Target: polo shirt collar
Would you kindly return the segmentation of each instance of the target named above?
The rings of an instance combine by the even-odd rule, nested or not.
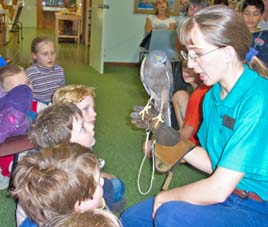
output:
[[[252,73],[249,72],[253,71],[245,64],[244,65],[244,69],[242,74],[231,90],[224,99],[221,99],[221,85],[218,83],[213,86],[212,91],[212,95],[216,105],[222,105],[226,107],[227,108],[233,108],[233,106],[237,105],[238,101],[244,96],[244,93],[252,87],[252,77],[253,77]]]

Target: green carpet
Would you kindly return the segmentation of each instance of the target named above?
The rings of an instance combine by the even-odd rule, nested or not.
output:
[[[61,63],[65,70],[68,83],[72,83],[77,84],[82,83],[96,88],[97,97],[96,98],[96,106],[97,118],[95,130],[96,134],[96,145],[94,148],[95,155],[106,160],[106,165],[103,171],[112,173],[117,176],[123,179],[126,185],[126,190],[127,206],[134,204],[159,192],[165,176],[156,174],[152,190],[147,196],[140,195],[137,189],[137,180],[138,170],[143,156],[141,150],[141,145],[145,138],[145,134],[144,130],[137,129],[129,123],[129,115],[133,105],[144,105],[148,97],[143,88],[140,82],[137,69],[124,67],[105,67],[105,75],[100,75],[88,66],[79,64],[67,64]],[[7,197],[8,193],[4,190],[0,192],[0,227],[10,227],[15,226],[15,204],[12,199]],[[171,186],[172,187],[189,183],[204,176],[187,166],[183,165],[176,169]],[[146,190],[149,184],[151,171],[150,163],[147,159],[141,179],[141,184],[144,191]]]

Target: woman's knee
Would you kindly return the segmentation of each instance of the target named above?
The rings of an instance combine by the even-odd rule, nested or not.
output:
[[[178,226],[188,226],[189,222],[188,217],[191,213],[192,215],[192,210],[194,205],[184,202],[177,201],[173,201],[163,204],[158,210],[155,219],[155,226],[157,227]]]
[[[156,214],[155,220],[157,223],[161,223],[164,222],[171,219],[169,218],[172,217],[176,214],[178,210],[182,210],[182,202],[178,202],[172,201],[174,202],[169,202],[165,203],[159,207],[159,208]]]

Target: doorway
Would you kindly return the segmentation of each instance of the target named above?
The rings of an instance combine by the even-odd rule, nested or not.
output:
[[[37,5],[37,28],[40,29],[45,29],[54,30],[55,26],[55,13],[58,12],[65,12],[76,13],[81,14],[82,21],[81,38],[81,43],[85,43],[88,47],[90,39],[90,30],[91,8],[91,0],[57,0],[53,1],[47,0],[38,0]]]

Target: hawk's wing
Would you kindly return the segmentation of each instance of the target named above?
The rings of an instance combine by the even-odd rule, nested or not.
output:
[[[140,70],[140,78],[143,85],[147,93],[151,96],[151,91],[150,86],[149,88],[150,83],[147,83],[145,78],[147,78],[147,74],[149,74],[148,69],[146,69],[146,63],[148,56],[145,56],[142,62]]]
[[[167,79],[168,85],[167,85],[169,88],[168,87],[169,91],[169,99],[171,99],[173,95],[174,88],[174,84],[172,68],[170,61],[167,61],[166,64],[166,75],[165,75]]]

